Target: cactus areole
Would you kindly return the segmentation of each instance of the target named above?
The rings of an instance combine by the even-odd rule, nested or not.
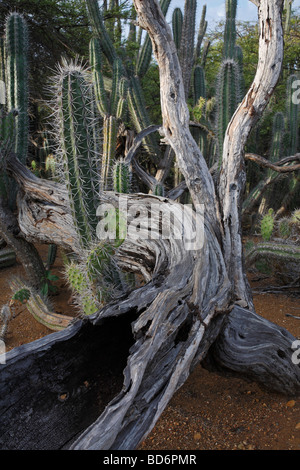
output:
[[[99,192],[99,202],[117,210],[126,206],[133,222],[139,229],[139,236],[128,235],[118,249],[115,260],[121,269],[139,274],[144,281],[141,286],[123,294],[83,320],[79,320],[64,330],[8,353],[0,372],[0,397],[2,428],[0,443],[2,449],[128,450],[136,448],[154,426],[173,395],[185,381],[197,363],[210,370],[257,381],[270,389],[290,396],[300,394],[300,368],[291,360],[295,338],[287,331],[256,314],[243,266],[240,214],[245,181],[244,164],[244,146],[251,130],[264,111],[280,75],[283,53],[283,39],[281,19],[283,0],[255,0],[259,15],[259,59],[256,75],[249,90],[232,117],[225,133],[219,182],[217,188],[205,161],[189,130],[189,115],[177,52],[170,28],[165,19],[157,0],[133,0],[139,23],[148,32],[160,73],[162,124],[160,132],[173,150],[192,199],[194,211],[166,197],[155,195],[163,189],[152,187],[151,194],[104,191]],[[20,201],[19,221],[22,231],[31,238],[65,247],[78,253],[82,250],[71,214],[73,210],[65,187],[56,183],[36,178],[11,155],[6,165],[26,196]],[[155,221],[173,220],[173,233],[167,237],[162,236],[164,226],[151,227],[151,237],[146,237],[150,213]],[[74,185],[76,178],[72,131],[72,112],[68,119],[66,142],[74,167]],[[183,243],[183,235],[196,234],[200,216],[201,247]],[[130,108],[138,98],[138,88],[132,83]],[[102,21],[94,20],[94,26],[106,42]],[[74,92],[82,99],[81,85],[74,80]],[[91,16],[98,1],[87,0]],[[115,168],[116,185],[125,168]],[[81,120],[77,120],[82,134],[88,131]],[[105,52],[114,60],[112,51],[106,43]],[[236,2],[228,2],[233,9]],[[78,200],[78,212],[82,209]]]

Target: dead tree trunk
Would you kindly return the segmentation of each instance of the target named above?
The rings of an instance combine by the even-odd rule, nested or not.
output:
[[[110,303],[95,314],[43,339],[8,352],[0,373],[1,417],[0,445],[2,449],[134,449],[153,427],[176,390],[183,384],[196,364],[200,362],[206,367],[221,373],[234,374],[259,382],[275,391],[295,395],[300,394],[300,368],[292,361],[294,337],[284,330],[254,314],[250,291],[243,272],[240,222],[241,196],[244,182],[243,161],[243,143],[237,142],[241,135],[245,136],[262,111],[278,77],[282,46],[279,27],[283,0],[261,0],[259,5],[261,32],[261,41],[265,40],[267,49],[263,49],[259,66],[264,69],[264,59],[269,65],[270,51],[278,50],[276,64],[253,86],[229,125],[218,195],[205,162],[189,131],[189,119],[177,55],[170,31],[156,0],[134,0],[141,25],[149,32],[160,71],[163,122],[161,133],[173,149],[195,205],[204,204],[203,224],[200,228],[200,244],[192,247],[184,237],[195,233],[198,221],[196,211],[186,211],[185,207],[168,199],[143,194],[123,195],[107,192],[101,194],[99,203],[120,207],[126,206],[129,214],[128,227],[139,210],[140,237],[129,233],[117,254],[117,262],[122,269],[139,273],[145,278],[145,285]],[[19,226],[28,239],[54,243],[76,251],[80,250],[69,209],[66,190],[60,185],[34,177],[18,162],[11,157],[7,167],[19,184]],[[173,235],[162,237],[160,221],[168,220],[173,213]],[[149,234],[149,214],[151,214],[151,238]]]

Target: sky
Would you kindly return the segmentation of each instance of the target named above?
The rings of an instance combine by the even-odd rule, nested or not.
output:
[[[197,15],[198,22],[199,24],[202,8],[205,3],[207,6],[206,20],[208,21],[208,28],[213,27],[215,23],[225,18],[225,0],[198,0]],[[257,21],[257,7],[249,0],[238,0],[237,19],[243,21]],[[174,8],[179,7],[184,11],[184,0],[172,0],[171,5],[170,11],[172,12]],[[300,8],[300,0],[293,0],[293,8]]]

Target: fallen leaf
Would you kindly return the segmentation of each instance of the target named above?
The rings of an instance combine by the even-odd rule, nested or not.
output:
[[[300,430],[300,422],[296,424],[295,428],[296,430]]]
[[[291,400],[287,402],[286,405],[288,407],[293,407],[295,404],[296,403],[295,400]]]
[[[194,440],[200,440],[201,438],[201,434],[199,433],[195,433],[194,436]]]

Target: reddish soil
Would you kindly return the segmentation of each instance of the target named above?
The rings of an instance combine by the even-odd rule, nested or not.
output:
[[[237,379],[221,377],[209,372],[198,366],[178,392],[175,394],[151,433],[140,446],[140,450],[300,450],[300,398],[288,397],[266,391],[256,384]],[[300,316],[300,294],[288,291],[284,294],[254,294],[254,300],[257,313],[289,330],[296,338],[300,337],[300,320],[285,315],[289,313],[295,316]],[[25,305],[15,305],[14,318],[10,321],[6,341],[7,350],[42,337],[52,332],[34,319],[27,310]],[[70,292],[63,279],[61,258],[58,256],[52,271],[61,278],[55,282],[58,288],[58,294],[52,297],[55,311],[73,316],[78,313],[70,302]],[[12,267],[0,270],[0,306],[9,301],[12,295],[9,286],[9,279],[14,275],[21,275],[23,271],[21,265],[17,264]],[[249,276],[252,287],[256,289],[265,285],[273,285],[273,279],[258,280],[258,272]],[[46,261],[47,247],[40,247],[40,251]]]

